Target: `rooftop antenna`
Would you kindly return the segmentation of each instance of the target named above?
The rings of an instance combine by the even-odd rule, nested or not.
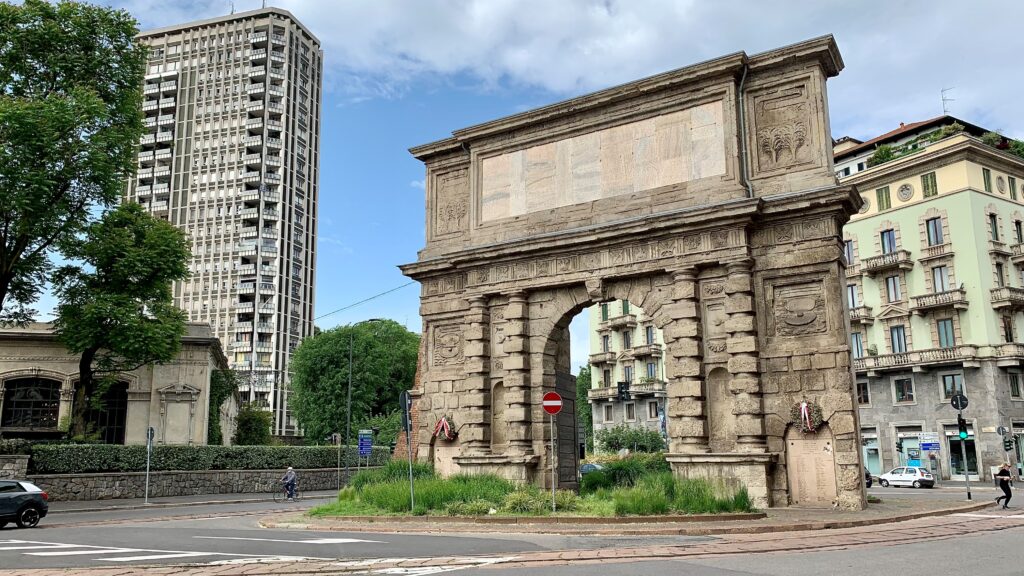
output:
[[[230,12],[232,16],[235,12],[235,6],[234,1],[230,1],[231,10]]]
[[[944,116],[949,114],[949,108],[948,103],[955,101],[955,99],[947,97],[946,93],[955,89],[955,87],[941,89],[941,98]]]
[[[266,7],[266,0],[263,0],[262,3],[262,8],[265,9]]]

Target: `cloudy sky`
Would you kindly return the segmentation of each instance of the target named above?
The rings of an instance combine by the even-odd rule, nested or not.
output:
[[[831,32],[837,40],[847,68],[828,85],[833,136],[849,135],[865,139],[907,123],[942,114],[941,89],[950,87],[950,113],[1016,137],[1024,137],[1024,108],[1019,103],[1024,86],[1020,58],[1024,51],[1024,2],[983,0],[832,1],[588,0],[268,0],[268,4],[289,10],[319,37],[325,50],[325,73],[317,310],[319,316],[407,282],[395,265],[414,261],[424,239],[423,170],[405,149],[447,136],[451,130],[740,50],[751,54]],[[229,13],[229,0],[117,0],[110,4],[132,11],[144,29]],[[417,286],[408,286],[376,300],[318,320],[325,327],[376,317],[392,317],[419,332]],[[573,363],[585,362],[585,344],[574,336]],[[260,0],[235,0],[237,12],[260,7]]]

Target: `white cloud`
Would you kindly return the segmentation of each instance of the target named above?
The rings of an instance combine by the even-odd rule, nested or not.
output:
[[[320,37],[325,49],[327,89],[343,94],[346,101],[403,95],[413,81],[445,81],[457,75],[474,79],[479,87],[526,86],[549,90],[553,99],[608,86],[740,50],[754,53],[828,33],[835,33],[849,69],[830,85],[830,100],[835,135],[871,136],[906,122],[941,114],[940,88],[955,86],[953,114],[1024,137],[1024,109],[1016,103],[1022,87],[1017,56],[1024,51],[1024,37],[1008,25],[1024,20],[1024,2],[913,0],[902,2],[792,0],[788,2],[665,0],[470,0],[332,2],[308,0],[279,0],[271,3],[291,11]],[[130,8],[148,25],[159,25],[226,12],[227,2],[216,0],[156,3],[145,0],[125,0],[119,4]],[[238,0],[239,11],[260,6],[256,0]]]
[[[425,190],[425,179],[421,179],[423,180],[416,180],[410,181],[409,186],[415,188],[422,189],[420,190]]]

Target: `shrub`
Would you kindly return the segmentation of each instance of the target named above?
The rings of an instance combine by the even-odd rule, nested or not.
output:
[[[236,445],[267,445],[271,443],[271,428],[273,423],[272,414],[258,406],[248,404],[241,408],[235,418],[236,427],[232,442]]]
[[[671,466],[665,458],[663,452],[655,452],[653,453],[638,453],[630,456],[630,458],[637,460],[646,472],[671,472]]]
[[[450,516],[479,516],[488,515],[491,509],[496,509],[497,507],[494,503],[484,500],[474,500],[469,502],[454,502],[449,504],[446,509],[446,513]]]
[[[980,140],[985,144],[994,147],[996,147],[1000,145],[1004,139],[1003,136],[998,133],[989,131],[982,134]]]
[[[153,447],[151,470],[240,470],[284,469],[291,466],[297,469],[315,469],[336,468],[338,460],[337,447],[327,446],[158,446]],[[69,444],[37,444],[32,447],[31,472],[38,474],[60,474],[102,472],[145,472],[146,458],[146,447],[141,445]],[[381,465],[391,460],[391,452],[386,448],[375,448],[371,456],[371,465]],[[358,451],[354,446],[343,450],[343,458],[352,466],[357,465]]]
[[[614,484],[609,476],[603,471],[595,471],[583,476],[581,481],[580,488],[581,494],[589,494],[597,491],[601,489],[612,488]]]
[[[639,478],[646,473],[643,462],[635,458],[626,458],[621,460],[607,464],[603,471],[609,478],[614,486],[623,487],[633,486]]]
[[[601,451],[616,452],[622,449],[627,449],[634,452],[658,452],[664,449],[664,440],[658,431],[641,428],[636,428],[624,425],[614,427],[601,430],[597,432],[596,439]]]
[[[754,510],[748,494],[746,488],[741,488],[734,494],[727,496],[716,493],[715,486],[705,480],[691,479],[677,480],[676,491],[676,496],[672,503],[675,510],[685,513],[693,513],[749,512]],[[718,493],[724,492],[724,488],[719,486]]]
[[[463,503],[476,501],[499,502],[513,489],[513,485],[506,480],[490,475],[456,476],[446,479],[433,477],[421,479],[415,483],[415,499],[418,513],[424,513],[431,510],[446,511],[452,503]],[[391,512],[407,511],[409,507],[409,486],[407,480],[363,485],[360,491],[360,496],[363,501]]]
[[[392,460],[379,469],[361,471],[354,475],[350,484],[357,490],[361,490],[365,485],[403,481],[408,481],[409,473],[408,460]],[[431,464],[413,463],[413,479],[434,478],[435,474]]]
[[[870,167],[878,165],[889,161],[895,158],[896,156],[895,152],[891,146],[887,145],[880,145],[867,160],[867,165]]]
[[[33,443],[31,441],[20,439],[0,439],[0,455],[31,455]]]
[[[393,482],[366,485],[359,492],[360,498],[363,502],[392,513],[409,511],[410,500],[409,483]],[[425,483],[438,481],[433,479],[427,479],[416,483],[416,497],[418,508],[422,507],[421,498]]]
[[[559,511],[569,512],[579,510],[581,499],[575,492],[568,490],[557,490],[555,497],[556,509]]]
[[[506,495],[502,503],[501,510],[510,513],[543,515],[549,513],[551,504],[549,499],[545,498],[544,494],[534,487],[522,487]]]
[[[357,500],[358,496],[354,487],[347,486],[339,491],[338,498],[339,502],[353,501]]]
[[[619,516],[626,515],[643,515],[666,514],[670,508],[670,502],[664,492],[651,485],[644,485],[631,488],[622,488],[615,490],[612,494],[615,514]]]

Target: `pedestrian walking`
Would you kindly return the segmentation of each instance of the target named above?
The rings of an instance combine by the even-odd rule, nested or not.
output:
[[[999,481],[999,486],[1005,495],[995,498],[997,505],[1001,500],[1003,504],[1002,508],[1007,510],[1008,504],[1012,496],[1011,486],[1012,480],[1012,476],[1010,472],[1010,464],[1004,463],[996,475],[996,477]]]

